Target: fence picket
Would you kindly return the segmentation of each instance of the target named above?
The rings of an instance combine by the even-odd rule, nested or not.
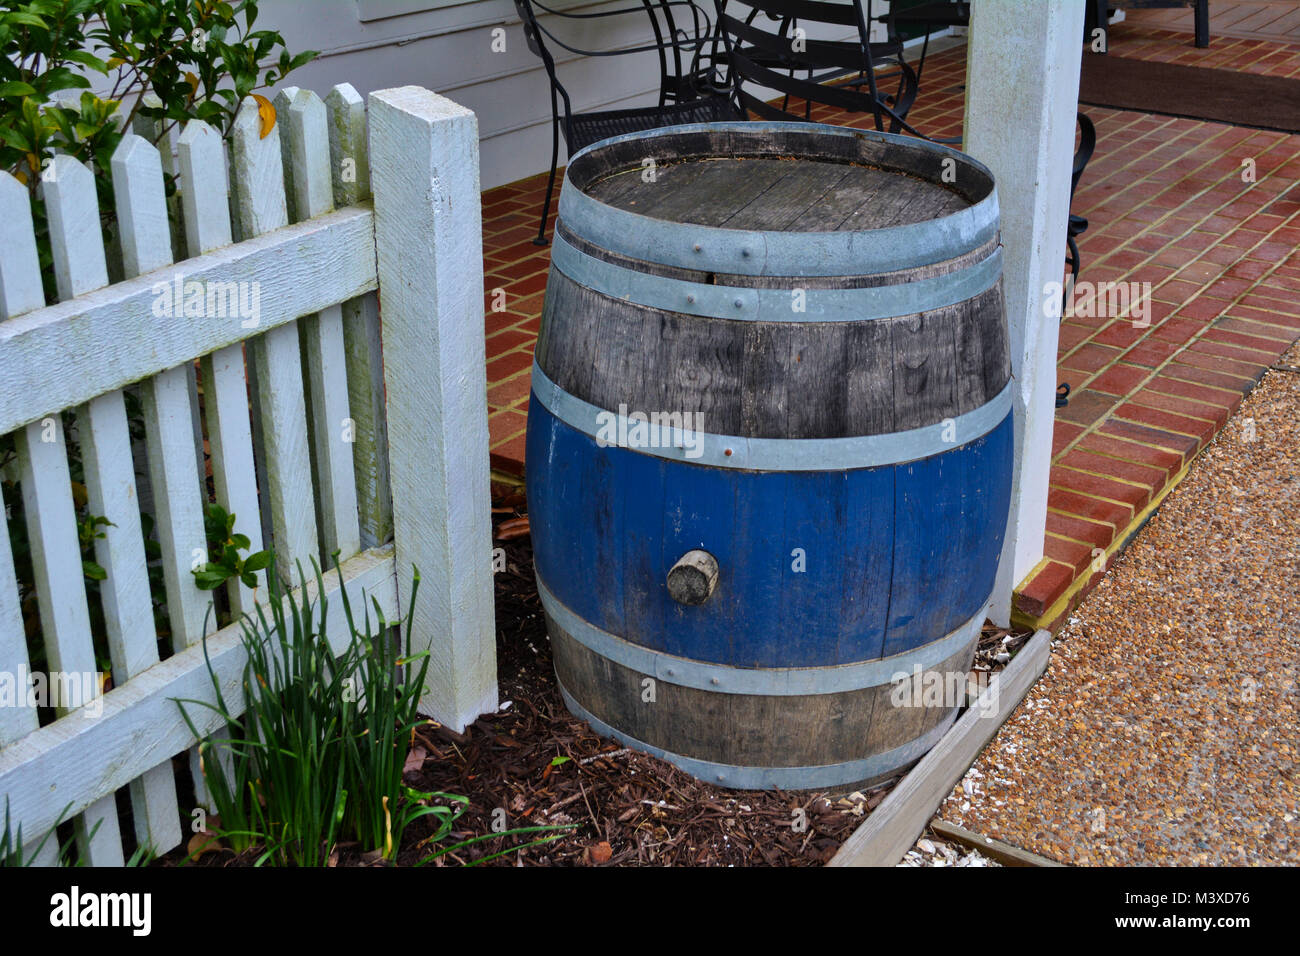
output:
[[[159,150],[163,172],[175,178],[177,172],[177,158],[172,148],[173,121],[158,119],[138,114],[134,118],[132,132],[140,135]],[[178,181],[178,190],[166,199],[172,248],[177,261],[197,253],[189,251],[180,213],[184,198]],[[148,93],[143,98],[146,106],[161,107],[162,101],[156,94]]]
[[[0,249],[4,249],[4,255],[0,257],[0,321],[40,308],[45,304],[29,196],[26,188],[9,173],[0,171]]]
[[[158,149],[163,173],[176,177],[176,158],[173,153],[171,142],[171,122],[137,114],[132,122],[132,131],[146,140]],[[187,257],[187,243],[180,214],[183,200],[179,190],[165,199],[171,248],[174,260],[181,260]],[[198,402],[192,404],[193,416],[193,426],[200,485],[204,484],[205,475],[203,471],[203,437]],[[149,93],[142,98],[145,106],[158,107],[162,105],[160,98],[155,94]],[[189,364],[187,374],[191,388],[197,395],[197,379],[194,365]],[[130,277],[133,273],[127,268],[123,276]]]
[[[16,435],[25,514],[47,660],[47,686],[53,688],[55,674],[75,676],[79,686],[85,687],[86,675],[97,674],[80,552],[74,503],[61,419],[57,415],[31,424]],[[88,864],[96,866],[121,866],[124,858],[114,802],[111,792],[90,806],[75,821],[78,844]],[[61,717],[70,712],[61,702],[55,712]],[[92,691],[98,693],[101,687],[96,677]]]
[[[150,482],[154,497],[155,519],[161,552],[173,648],[179,650],[202,639],[206,622],[208,600],[189,573],[196,560],[206,560],[201,455],[195,444],[197,402],[192,361],[149,378],[142,388]],[[112,170],[125,273],[128,278],[166,266],[172,262],[171,232],[159,151],[143,138],[129,133],[114,152]],[[174,778],[168,753],[159,763],[131,784],[140,842],[161,853],[177,845],[182,840]],[[191,765],[197,767],[197,754],[191,753]],[[194,779],[201,792],[201,772]],[[147,633],[153,638],[152,622]]]
[[[5,252],[0,258],[0,321],[40,308],[45,304],[29,196],[26,188],[8,173],[0,171],[0,246]],[[6,502],[0,490],[0,510],[6,519],[0,522],[0,668],[16,675],[30,668],[16,572],[8,530],[11,502]],[[24,706],[0,708],[0,751],[39,727],[36,709]],[[57,848],[52,840],[46,840],[37,853],[43,834],[29,835],[24,848],[24,857],[38,866],[52,866],[57,864]],[[26,694],[26,687],[17,687],[16,692]]]
[[[263,542],[249,408],[243,343],[236,343],[204,356],[201,361],[211,464],[217,502],[236,517],[239,529],[250,538],[249,554],[262,550]],[[178,141],[180,175],[184,190],[183,209],[188,248],[198,255],[232,243],[229,213],[225,152],[220,134],[208,123],[196,121],[187,124]],[[253,611],[253,590],[235,580],[228,588],[232,611],[237,615]],[[257,572],[258,580],[264,580],[265,572]]]
[[[387,428],[383,380],[382,347],[377,295],[373,293],[346,301],[341,306],[350,413],[355,425],[352,449],[361,541],[364,547],[374,547],[392,537],[392,507],[387,444]],[[335,207],[346,207],[370,199],[370,186],[365,103],[350,83],[335,86],[326,98],[330,135],[330,159]]]
[[[91,401],[78,412],[82,426],[82,451],[91,514],[112,516],[113,525],[103,528],[105,537],[95,541],[96,560],[108,574],[99,588],[113,667],[114,683],[119,686],[159,661],[128,423],[121,392],[114,392]],[[182,840],[175,782],[169,754],[162,754],[160,763],[129,784],[137,843],[161,853],[179,844]]]
[[[22,674],[27,670],[29,663],[17,578],[8,530],[8,507],[0,486],[0,510],[6,518],[0,521],[0,671],[12,675]],[[15,686],[14,693],[23,695],[24,700],[13,705],[0,707],[0,749],[39,727],[36,710],[25,706],[26,686]]]
[[[282,582],[300,584],[294,564],[301,560],[308,575],[308,562],[319,555],[306,421],[298,322],[288,322],[249,342],[255,401],[255,420],[259,425],[264,464],[258,480],[267,495],[277,569]],[[241,106],[234,123],[232,158],[241,236],[248,238],[284,226],[287,222],[278,122],[263,139],[260,133],[261,121],[255,101],[249,98]]]
[[[208,601],[190,573],[196,559],[206,561],[206,541],[202,503],[206,498],[198,484],[192,434],[194,396],[190,388],[185,364],[153,376],[142,388],[151,485],[153,489],[173,646],[177,650],[201,640]],[[124,268],[129,278],[171,263],[170,238],[158,151],[142,138],[128,133],[114,153],[112,169],[123,248]]]
[[[83,675],[97,672],[83,575],[75,510],[61,418],[58,413],[26,426],[17,438],[25,512],[49,672]],[[109,280],[93,173],[74,158],[61,154],[54,157],[43,183],[57,291],[64,301],[106,285]],[[122,845],[113,795],[108,793],[74,821],[79,846],[90,865],[121,865]]]
[[[70,299],[108,284],[108,271],[99,222],[99,212],[93,173],[70,155],[57,154],[50,163],[48,177],[43,182],[57,290],[60,300]]]
[[[361,547],[352,446],[355,424],[350,413],[341,306],[336,305],[299,320],[307,378],[307,403],[311,433],[320,538],[323,560],[338,551],[343,561],[357,553]],[[314,92],[290,88],[276,97],[277,111],[284,124],[283,159],[292,217],[296,221],[324,214],[333,209],[326,107]]]

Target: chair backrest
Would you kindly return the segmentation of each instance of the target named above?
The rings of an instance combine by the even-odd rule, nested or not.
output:
[[[548,76],[553,98],[557,94],[564,99],[566,115],[570,110],[570,98],[568,92],[559,81],[555,69],[555,61],[543,39],[543,33],[538,23],[530,0],[514,0],[515,8],[521,19],[526,42],[530,51],[541,59]]]
[[[563,100],[566,122],[572,111],[572,99],[557,74],[555,57],[549,48],[550,43],[577,55],[590,57],[621,56],[653,51],[659,59],[660,104],[694,98],[710,90],[694,90],[700,81],[701,61],[715,59],[704,53],[713,35],[711,20],[694,0],[640,0],[639,4],[592,12],[559,10],[537,0],[513,0],[521,19],[528,48],[543,61],[553,93]],[[576,25],[583,22],[631,15],[647,18],[653,34],[653,42],[609,49],[591,49],[578,46],[540,21],[539,14]]]
[[[869,58],[868,28],[862,2],[832,3],[821,0],[715,0],[720,32],[725,42],[738,106],[757,117],[778,120],[803,119],[803,117],[774,106],[754,94],[755,87],[774,90],[788,98],[792,96],[854,112],[873,112],[879,129],[882,121],[872,65]],[[808,39],[799,22],[856,27],[858,42],[831,42]],[[814,79],[815,72],[861,73],[866,79],[870,95],[855,90],[825,85]]]

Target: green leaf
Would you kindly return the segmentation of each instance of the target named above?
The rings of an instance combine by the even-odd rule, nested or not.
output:
[[[99,581],[106,580],[107,574],[105,570],[98,564],[92,561],[83,560],[83,573],[86,578]]]
[[[31,26],[44,30],[48,28],[44,20],[33,14],[19,11],[20,12],[5,13],[2,20],[7,24]]]
[[[64,58],[91,68],[101,73],[107,73],[109,68],[106,62],[97,57],[85,50],[72,50],[64,53]]]
[[[210,564],[192,572],[195,578],[195,585],[201,590],[214,590],[226,582],[232,576],[224,570]]]
[[[558,767],[571,760],[571,758],[567,756],[557,756],[550,761],[550,767]]]
[[[246,572],[256,572],[266,569],[271,564],[272,554],[269,550],[264,550],[253,554],[244,560],[242,569]]]
[[[6,82],[0,82],[0,97],[11,97],[33,95],[38,92],[34,87],[27,83],[19,81],[8,81]]]
[[[24,153],[33,152],[32,145],[28,137],[18,130],[13,128],[4,128],[0,127],[0,141],[11,148],[19,150]]]

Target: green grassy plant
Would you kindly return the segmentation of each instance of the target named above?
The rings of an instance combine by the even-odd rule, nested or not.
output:
[[[203,644],[217,703],[189,700],[179,701],[186,724],[199,736],[185,704],[211,708],[232,728],[228,735],[206,737],[200,744],[203,772],[220,824],[214,831],[237,852],[256,851],[256,864],[324,866],[339,842],[358,841],[365,851],[393,860],[409,825],[424,816],[436,817],[435,837],[442,840],[463,811],[466,798],[414,790],[403,783],[403,772],[415,728],[422,723],[417,710],[428,666],[428,652],[412,653],[410,622],[420,578],[414,574],[410,608],[404,619],[389,623],[378,603],[358,622],[340,575],[340,587],[350,640],[337,657],[327,638],[327,602],[322,596],[314,607],[306,595],[282,588],[272,561],[269,568],[270,603],[242,621],[242,643],[248,659],[241,680],[246,711],[240,717],[225,699]],[[324,582],[317,567],[318,594],[324,595]]]

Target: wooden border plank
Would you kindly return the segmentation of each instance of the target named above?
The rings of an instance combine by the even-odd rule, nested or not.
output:
[[[1050,658],[1051,634],[1040,629],[994,680],[937,745],[913,768],[849,838],[828,865],[835,867],[860,866],[894,866],[913,845],[939,806],[1044,671]],[[996,711],[988,705],[996,700]]]
[[[984,856],[1010,867],[1062,867],[1064,864],[1025,850],[1010,843],[981,835],[939,819],[929,821],[928,828],[939,837],[977,851]]]

